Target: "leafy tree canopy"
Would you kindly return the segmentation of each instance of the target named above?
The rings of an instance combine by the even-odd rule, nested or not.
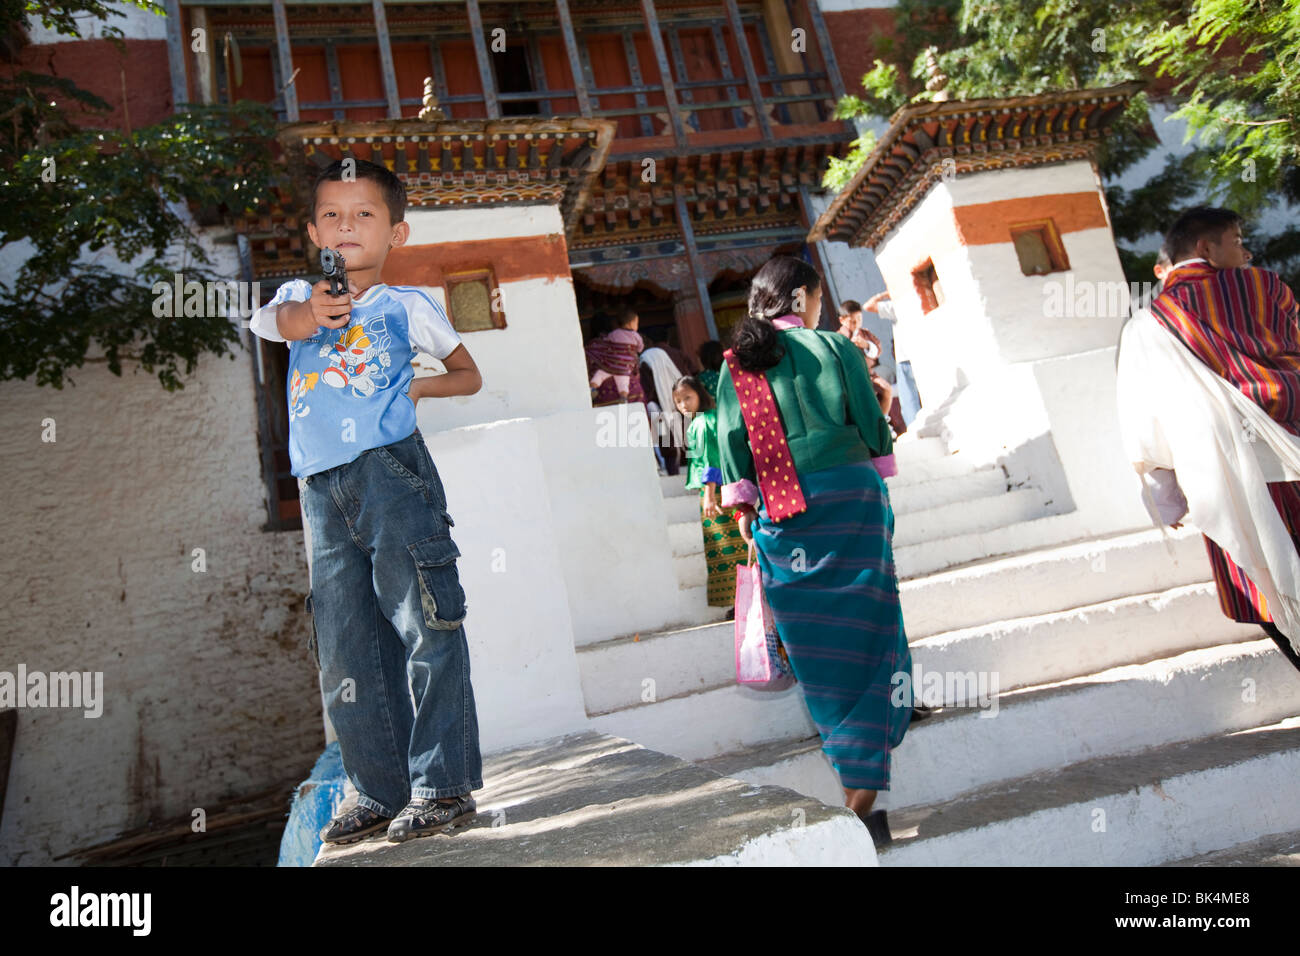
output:
[[[926,83],[935,68],[947,77],[946,89],[954,99],[1029,95],[1055,90],[1104,87],[1137,79],[1162,81],[1195,143],[1192,152],[1168,157],[1164,168],[1141,187],[1125,190],[1113,182],[1159,144],[1147,119],[1151,97],[1140,93],[1099,151],[1098,165],[1110,184],[1107,195],[1122,260],[1130,279],[1148,279],[1154,254],[1139,254],[1126,247],[1166,225],[1178,209],[1204,200],[1229,204],[1248,216],[1282,200],[1300,202],[1300,123],[1300,0],[900,0],[896,12],[901,42],[887,45],[888,62],[880,59],[862,79],[863,93],[841,99],[836,112],[843,117],[887,117],[903,105],[934,98]],[[1293,281],[1300,277],[1300,231],[1292,227],[1279,236],[1254,236],[1256,262],[1276,268]],[[842,189],[875,147],[875,135],[867,132],[844,161],[833,161],[823,181],[828,188]]]
[[[192,107],[145,128],[125,131],[108,126],[110,105],[67,79],[16,68],[13,52],[21,48],[28,14],[57,32],[77,37],[79,22],[99,21],[103,38],[122,35],[110,19],[123,13],[97,0],[53,4],[0,0],[0,25],[11,67],[0,79],[0,131],[0,248],[22,250],[24,265],[0,279],[0,379],[33,379],[38,384],[61,388],[74,368],[82,367],[94,341],[104,350],[109,370],[119,375],[128,360],[157,375],[166,390],[178,389],[204,352],[232,356],[239,339],[237,323],[225,315],[154,316],[155,282],[172,283],[174,272],[199,282],[227,282],[241,277],[211,273],[211,259],[195,231],[195,213],[210,224],[256,211],[279,181],[279,169],[266,146],[276,134],[275,116],[260,104]],[[146,0],[133,0],[138,7],[160,14],[162,8]],[[124,275],[118,263],[133,264],[134,271]]]

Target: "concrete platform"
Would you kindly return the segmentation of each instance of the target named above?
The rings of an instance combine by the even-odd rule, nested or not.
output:
[[[1300,830],[1287,833],[1276,834],[1203,855],[1164,864],[1169,867],[1230,867],[1239,866],[1262,867],[1300,867]]]
[[[543,741],[484,758],[485,789],[477,792],[478,818],[452,832],[393,845],[381,834],[352,846],[322,848],[314,866],[425,866],[808,865],[877,866],[874,847],[865,827],[852,812],[776,787],[750,785],[616,737],[590,732]]]
[[[1300,769],[1300,721],[1290,720],[1237,733],[1223,734],[1126,755],[1100,757],[1017,779],[1005,779],[947,802],[888,812],[895,842],[881,852],[882,866],[930,866],[1149,866],[1223,851],[1241,853],[1242,841],[1259,841],[1259,834],[1293,834],[1300,822],[1300,808],[1294,798],[1294,781]]]

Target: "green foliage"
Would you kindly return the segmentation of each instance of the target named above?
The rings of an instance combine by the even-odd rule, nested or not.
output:
[[[133,6],[160,15],[164,15],[164,7],[150,0],[120,0],[114,3],[106,3],[99,0],[76,0],[60,3],[43,3],[32,0],[5,0],[0,5],[0,22],[6,26],[23,21],[23,14],[37,18],[45,28],[74,38],[82,35],[78,27],[78,21],[83,21],[89,16],[103,23],[99,36],[121,38],[123,34],[120,28],[108,22],[110,17],[125,18],[126,14],[120,7]]]
[[[1260,209],[1300,160],[1300,0],[1196,0],[1188,17],[1163,23],[1142,43],[1143,63],[1155,67],[1158,75],[1175,80],[1174,92],[1186,100],[1174,115],[1189,124],[1189,136],[1211,151],[1207,171],[1217,197],[1243,211]]]
[[[1122,261],[1130,281],[1148,280],[1154,255],[1131,252],[1124,244],[1140,242],[1167,223],[1175,210],[1199,202],[1227,203],[1247,217],[1281,200],[1300,199],[1300,0],[899,0],[895,19],[904,41],[892,51],[894,64],[911,63],[906,76],[882,62],[864,80],[865,94],[842,99],[837,116],[887,118],[901,103],[928,100],[925,45],[936,45],[938,68],[949,78],[945,88],[954,99],[1031,95],[1056,90],[1104,87],[1156,75],[1169,78],[1180,107],[1175,115],[1186,122],[1199,147],[1183,158],[1168,157],[1164,169],[1140,188],[1125,190],[1113,185],[1106,190]],[[1158,143],[1147,117],[1150,104],[1146,95],[1138,95],[1099,149],[1098,166],[1111,181],[1149,154]],[[1300,233],[1293,226],[1281,235],[1252,237],[1255,262],[1300,280]],[[844,188],[870,152],[856,148],[844,162],[832,163],[822,183],[829,188]]]
[[[171,283],[174,272],[200,282],[238,279],[211,273],[211,260],[195,229],[196,215],[209,224],[256,211],[282,180],[268,147],[278,129],[272,111],[261,103],[189,108],[151,126],[129,132],[89,127],[108,111],[108,104],[65,79],[22,71],[0,82],[0,107],[9,122],[0,128],[0,249],[20,248],[23,265],[0,279],[0,379],[33,379],[37,384],[62,388],[71,370],[82,366],[94,342],[104,350],[108,368],[118,376],[129,359],[157,377],[165,389],[176,390],[204,352],[225,356],[240,339],[231,317],[156,317],[153,312],[155,282]],[[75,34],[74,17],[89,14],[103,20],[120,13],[94,0],[70,4],[26,6],[55,30]],[[109,267],[114,261],[131,265],[131,275]],[[11,16],[12,8],[0,7],[0,16]]]

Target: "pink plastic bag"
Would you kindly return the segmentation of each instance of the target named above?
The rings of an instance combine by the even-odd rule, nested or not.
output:
[[[763,593],[760,567],[756,564],[736,566],[737,576],[735,622],[735,657],[738,683],[760,690],[781,691],[793,686],[796,680],[781,642],[768,604]]]

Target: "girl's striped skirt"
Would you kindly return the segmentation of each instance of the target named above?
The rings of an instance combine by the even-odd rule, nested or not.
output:
[[[721,607],[733,607],[735,602],[736,584],[736,566],[747,560],[748,548],[740,533],[738,522],[732,513],[724,511],[716,518],[704,518],[703,509],[704,498],[701,492],[700,499],[701,520],[707,569],[707,605]]]
[[[764,589],[777,627],[827,755],[846,788],[889,789],[891,751],[901,743],[911,717],[912,695],[893,693],[905,674],[910,688],[912,666],[902,616],[892,552],[893,515],[884,481],[869,461],[799,475],[808,510],[776,524],[762,507],[753,528]]]

